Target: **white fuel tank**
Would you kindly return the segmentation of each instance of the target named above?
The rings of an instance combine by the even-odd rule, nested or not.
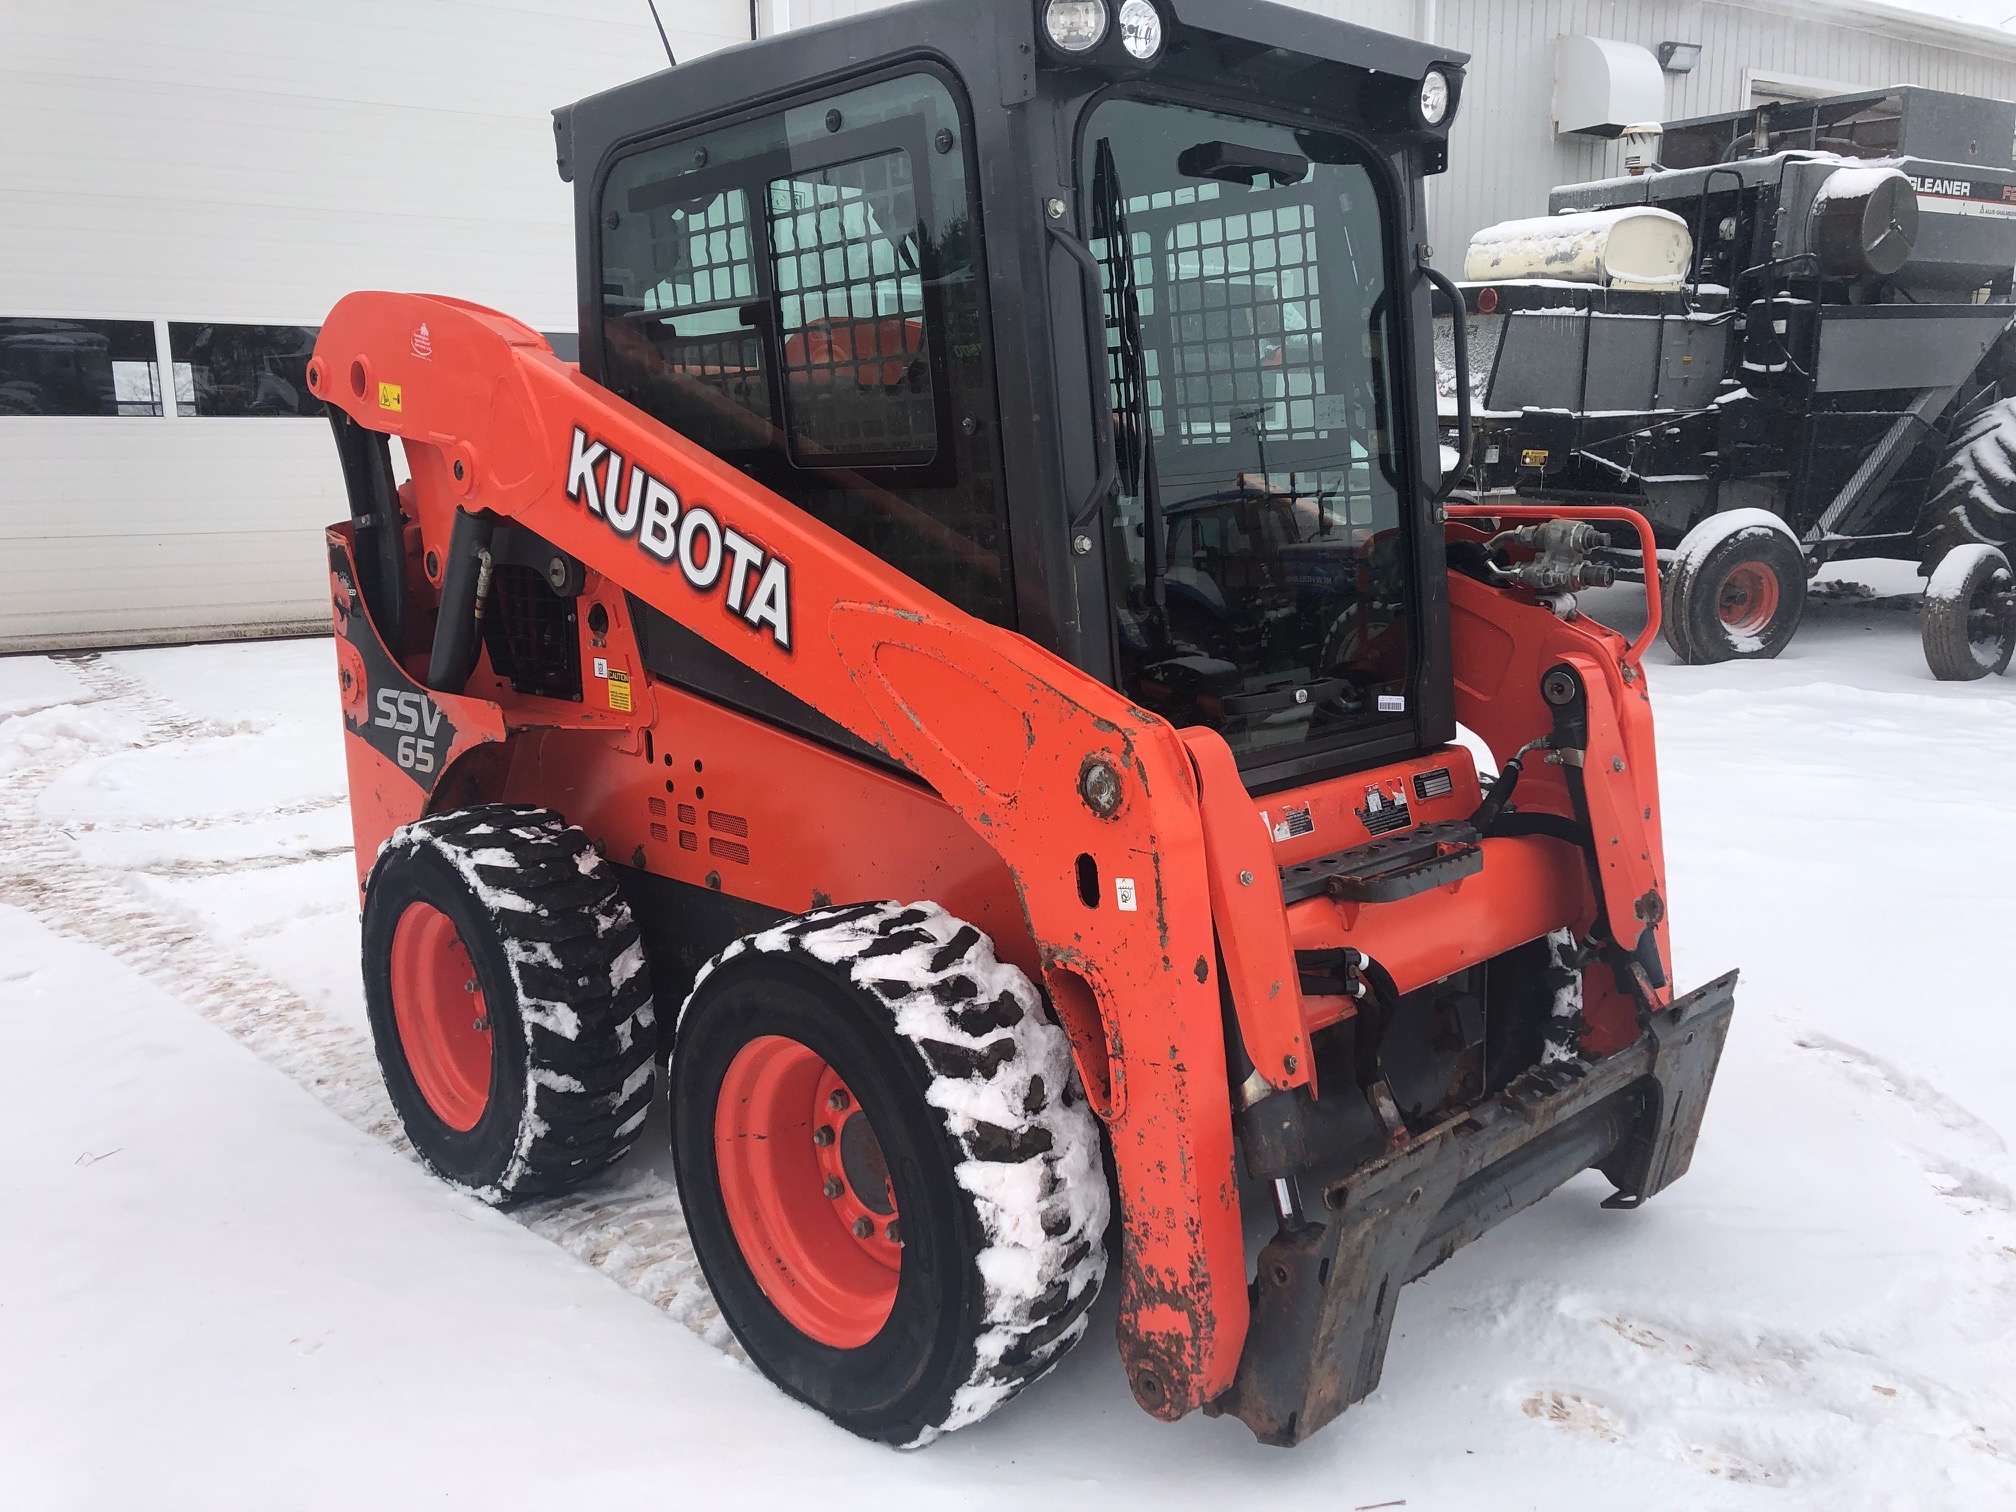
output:
[[[1693,245],[1688,224],[1675,213],[1647,206],[1632,206],[1502,222],[1476,232],[1467,249],[1463,272],[1466,281],[1548,279],[1629,289],[1674,290],[1686,283]]]

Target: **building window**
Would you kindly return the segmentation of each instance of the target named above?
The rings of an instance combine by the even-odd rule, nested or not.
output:
[[[0,318],[0,416],[161,416],[162,404],[153,324],[146,321],[80,320],[32,318]]]
[[[275,416],[320,417],[324,412],[323,404],[309,393],[305,371],[319,328],[175,322],[169,328],[178,415],[208,417]]]

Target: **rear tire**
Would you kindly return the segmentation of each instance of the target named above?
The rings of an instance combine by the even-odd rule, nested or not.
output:
[[[499,805],[429,816],[395,831],[378,857],[367,884],[362,933],[366,1008],[389,1093],[418,1155],[439,1176],[494,1206],[565,1191],[612,1165],[634,1144],[646,1119],[651,1092],[654,1012],[639,934],[608,867],[585,834],[548,810]]]
[[[1995,401],[1961,417],[1954,429],[1945,459],[1931,481],[1924,517],[1925,569],[1929,571],[1963,547],[1980,544],[2005,549],[2016,543],[2016,396]]]
[[[2016,648],[2016,616],[2010,613],[2008,598],[2014,585],[2009,561],[2002,551],[1988,545],[1970,544],[1951,550],[1933,573],[1926,592],[1921,632],[1927,662],[1937,680],[1963,681],[2006,672]]]
[[[1807,594],[1807,566],[1798,544],[1778,525],[1761,523],[1739,527],[1705,549],[1689,552],[1689,540],[1682,541],[1664,590],[1664,636],[1677,657],[1688,665],[1705,665],[1729,660],[1771,658],[1781,654],[1798,627]],[[1719,517],[1711,517],[1695,530],[1721,532],[1728,527]]]
[[[911,1448],[987,1415],[1050,1369],[1081,1336],[1105,1269],[1109,1199],[1098,1129],[1077,1087],[1068,1043],[1023,972],[997,961],[985,936],[931,904],[876,904],[821,910],[736,942],[704,969],[679,1016],[670,1068],[675,1167],[689,1233],[717,1304],[754,1363],[785,1391],[862,1437]]]

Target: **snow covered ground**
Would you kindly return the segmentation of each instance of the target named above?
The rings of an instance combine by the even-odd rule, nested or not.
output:
[[[1229,1419],[1158,1426],[1132,1406],[1111,1343],[1111,1303],[1065,1366],[998,1417],[911,1456],[859,1444],[784,1399],[738,1362],[692,1266],[663,1155],[647,1153],[595,1191],[505,1218],[432,1183],[403,1151],[372,1062],[356,979],[355,906],[330,643],[313,641],[0,661],[0,1470],[0,1507],[23,1508],[770,1506],[801,1492],[834,1507],[1223,1506],[1278,1493],[1330,1508],[2016,1508],[2016,1023],[2010,980],[2016,683],[1939,686],[1925,672],[1910,614],[1849,601],[1821,604],[1779,662],[1689,670],[1654,654],[1676,943],[1684,986],[1742,966],[1737,1018],[1692,1175],[1637,1214],[1600,1211],[1604,1182],[1584,1176],[1405,1292],[1382,1389],[1297,1452],[1263,1449]]]

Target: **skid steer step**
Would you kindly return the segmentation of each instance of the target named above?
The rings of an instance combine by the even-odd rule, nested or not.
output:
[[[1379,903],[1396,901],[1452,883],[1483,870],[1483,854],[1478,831],[1464,819],[1424,824],[1402,835],[1380,839],[1281,869],[1284,900],[1289,904],[1324,894],[1346,902]]]

